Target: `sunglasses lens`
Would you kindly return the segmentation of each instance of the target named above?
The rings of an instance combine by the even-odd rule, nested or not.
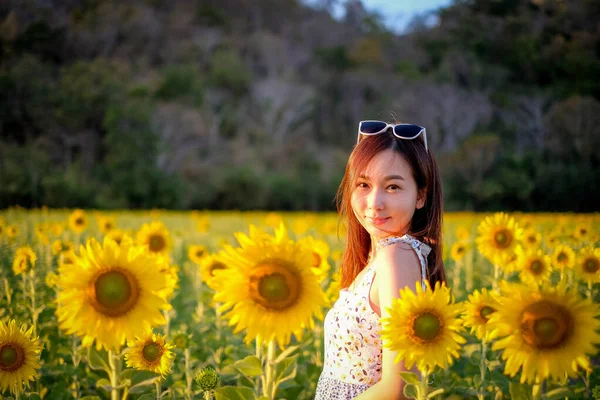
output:
[[[384,122],[378,121],[365,121],[361,123],[360,128],[360,132],[364,134],[372,134],[377,133],[383,130],[388,125]]]
[[[410,124],[406,124],[402,125],[398,125],[394,127],[394,132],[397,136],[405,138],[412,138],[419,134],[419,132],[423,129],[421,126]]]

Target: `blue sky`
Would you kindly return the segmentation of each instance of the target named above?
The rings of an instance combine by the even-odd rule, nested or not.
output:
[[[437,8],[450,5],[453,0],[361,0],[368,11],[376,11],[384,16],[384,20],[387,26],[392,30],[399,33],[403,30],[410,21],[412,17],[417,14],[436,9]],[[343,16],[343,9],[340,5],[336,16]],[[343,4],[346,0],[338,0],[339,5]],[[309,0],[305,0],[305,3],[311,4],[313,1]]]

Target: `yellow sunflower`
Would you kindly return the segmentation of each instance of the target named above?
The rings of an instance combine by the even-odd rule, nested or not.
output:
[[[76,209],[70,214],[69,219],[69,226],[74,232],[79,234],[83,232],[86,228],[88,224],[88,220],[87,216],[84,211],[80,209]]]
[[[37,337],[33,337],[33,328],[26,330],[25,326],[17,327],[16,320],[12,319],[6,323],[0,320],[0,393],[9,390],[12,394],[16,395],[22,392],[24,387],[29,387],[29,382],[34,380],[38,375],[37,371],[40,367],[38,360],[42,347]]]
[[[461,262],[464,258],[466,254],[468,247],[467,243],[462,241],[457,241],[452,245],[450,253],[451,258],[456,262]]]
[[[6,234],[9,239],[13,239],[19,235],[19,230],[16,226],[12,225],[8,225],[5,230],[6,232]]]
[[[133,240],[129,234],[121,229],[115,228],[111,230],[107,233],[106,233],[105,237],[109,238],[114,241],[118,244],[120,245],[121,244],[123,240],[127,240],[131,241]]]
[[[57,237],[62,235],[62,234],[64,230],[64,225],[60,223],[53,223],[51,226],[50,230],[53,236]]]
[[[62,268],[70,268],[75,264],[76,260],[76,256],[74,251],[67,251],[60,254],[59,254],[58,258],[58,262],[59,270]]]
[[[575,270],[577,274],[581,279],[590,284],[600,282],[600,248],[596,248],[589,246],[583,248],[579,251],[575,266]]]
[[[202,260],[207,254],[207,250],[206,246],[202,245],[191,245],[189,246],[188,247],[188,258],[193,262],[196,264],[200,264]]]
[[[171,365],[176,353],[170,350],[176,347],[171,344],[166,342],[166,336],[149,331],[142,335],[136,336],[135,340],[127,340],[128,348],[125,354],[126,366],[141,370],[146,370],[158,373],[163,377],[167,374],[171,372]]]
[[[470,231],[464,226],[462,225],[457,227],[455,231],[457,239],[460,241],[465,242],[469,240],[471,235],[470,236]]]
[[[72,242],[65,240],[55,240],[52,244],[51,248],[52,254],[57,256],[64,252],[71,251],[75,250],[74,249],[74,245]]]
[[[539,248],[533,248],[525,249],[518,247],[516,251],[517,257],[516,265],[519,272],[519,277],[522,282],[529,284],[541,284],[549,280],[552,269],[550,258]]]
[[[200,269],[202,280],[211,288],[218,291],[219,285],[219,278],[215,275],[215,271],[223,270],[228,267],[218,254],[209,254],[202,259],[199,267]]]
[[[110,217],[102,215],[98,215],[96,218],[99,229],[104,235],[106,235],[113,230],[116,229],[116,223],[114,217]]]
[[[523,238],[523,246],[527,248],[536,248],[540,247],[541,243],[541,234],[535,230],[531,228],[524,231]]]
[[[590,223],[588,222],[581,222],[576,225],[573,235],[576,239],[577,239],[578,243],[583,243],[589,241],[589,240],[593,235],[593,229]]]
[[[562,270],[566,268],[573,268],[575,264],[575,260],[576,256],[574,251],[569,245],[559,244],[555,249],[551,257],[552,264],[556,270]]]
[[[421,283],[417,281],[415,294],[408,286],[400,291],[400,297],[394,300],[392,307],[386,309],[389,315],[381,319],[382,326],[381,335],[385,347],[397,352],[395,363],[403,360],[406,369],[411,369],[414,364],[422,372],[431,373],[437,365],[445,369],[453,363],[453,359],[459,356],[458,352],[465,340],[459,333],[461,329],[461,320],[456,316],[461,313],[462,304],[455,304],[450,291],[445,285],[437,282],[433,291],[427,282],[427,290],[423,291]]]
[[[85,247],[80,246],[80,255],[75,258],[75,263],[69,267],[62,266],[59,270],[59,292],[56,312],[60,327],[69,334],[73,333],[81,337],[83,346],[89,346],[96,340],[96,348],[117,349],[124,343],[154,326],[166,323],[161,310],[169,309],[169,305],[160,294],[167,286],[166,274],[161,272],[164,264],[163,258],[150,256],[143,247],[126,244],[119,245],[106,237],[102,245],[94,239],[88,240]]]
[[[48,235],[49,231],[49,225],[46,223],[39,223],[35,225],[34,230],[36,236],[38,240],[41,244],[45,245],[49,244],[49,239]]]
[[[489,341],[490,337],[490,331],[488,322],[492,314],[497,311],[499,305],[493,295],[484,288],[480,292],[476,290],[471,294],[468,295],[468,302],[464,302],[464,314],[462,317],[465,327],[470,327],[471,334],[475,334],[478,339],[482,340]]]
[[[312,269],[315,274],[321,277],[325,277],[331,268],[331,267],[328,261],[329,255],[329,246],[325,241],[316,239],[311,236],[307,236],[298,240],[298,244],[305,246],[311,251],[313,256],[313,260]]]
[[[595,354],[597,350],[594,344],[600,344],[600,321],[596,318],[600,313],[600,306],[580,297],[575,291],[567,291],[565,285],[559,285],[555,287],[545,286],[534,291],[528,285],[500,282],[502,294],[498,299],[500,306],[492,315],[489,322],[493,337],[502,337],[493,344],[492,350],[503,350],[501,359],[506,360],[504,373],[513,377],[521,370],[520,382],[537,383],[547,379],[554,379],[564,383],[567,376],[575,377],[580,367],[586,370],[591,370],[591,364],[587,354]]]
[[[311,270],[314,260],[312,251],[288,238],[285,228],[282,223],[273,237],[251,227],[249,236],[239,233],[235,233],[241,248],[228,246],[218,254],[228,268],[216,272],[217,279],[228,282],[226,286],[220,287],[214,297],[214,301],[224,303],[220,310],[230,310],[223,316],[230,321],[230,325],[236,325],[235,333],[246,330],[245,342],[249,342],[258,336],[263,341],[276,340],[282,348],[290,341],[292,332],[300,337],[302,328],[313,324],[313,315],[321,316],[321,307],[326,304],[326,299],[315,274]]]
[[[138,244],[145,246],[150,253],[154,255],[158,254],[169,255],[172,247],[172,241],[169,232],[162,222],[156,221],[149,224],[144,224],[138,232],[136,237]]]
[[[28,272],[30,270],[35,267],[35,265],[37,258],[36,254],[30,246],[24,246],[17,249],[14,255],[13,263],[12,268],[15,275]]]
[[[500,212],[490,217],[486,217],[478,226],[478,236],[476,240],[478,251],[494,264],[503,267],[507,264],[514,252],[517,245],[522,239],[522,230],[516,223],[514,219],[507,214]]]

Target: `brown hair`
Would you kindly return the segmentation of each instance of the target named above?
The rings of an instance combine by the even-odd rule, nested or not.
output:
[[[340,215],[347,223],[347,238],[344,251],[341,270],[342,274],[341,286],[345,288],[349,286],[360,272],[366,266],[371,245],[370,235],[360,223],[354,214],[351,204],[351,198],[358,174],[365,169],[374,156],[380,152],[391,148],[404,158],[411,167],[418,191],[423,191],[425,195],[425,203],[423,207],[415,210],[408,233],[432,248],[427,258],[428,279],[432,288],[439,281],[446,282],[446,276],[442,258],[442,226],[443,200],[441,182],[436,163],[431,150],[426,151],[422,137],[412,140],[397,139],[389,130],[380,134],[363,137],[350,154],[345,173],[337,192],[336,197],[337,208]]]

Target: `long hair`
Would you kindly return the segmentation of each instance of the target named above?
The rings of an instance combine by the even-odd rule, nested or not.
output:
[[[352,209],[351,199],[357,177],[367,166],[376,154],[388,149],[392,149],[405,159],[410,167],[419,192],[425,192],[425,203],[423,207],[415,210],[408,233],[422,242],[429,245],[432,249],[427,258],[428,279],[432,288],[439,281],[446,282],[446,276],[442,256],[442,234],[443,200],[441,181],[435,160],[431,150],[427,151],[421,138],[410,140],[396,138],[389,130],[377,135],[363,137],[355,147],[350,155],[343,178],[336,194],[336,200],[337,208],[341,218],[347,222],[347,238],[343,255],[341,271],[342,275],[341,284],[343,288],[349,287],[356,277],[366,266],[371,245],[370,235],[357,219]]]

